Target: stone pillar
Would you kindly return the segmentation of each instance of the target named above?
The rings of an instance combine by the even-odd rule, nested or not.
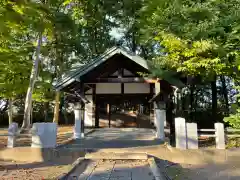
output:
[[[155,125],[157,129],[156,136],[156,138],[158,138],[162,140],[165,140],[164,125],[165,120],[166,122],[166,111],[163,109],[161,109],[160,104],[161,103],[155,102]]]
[[[216,148],[219,149],[225,149],[225,136],[224,127],[223,123],[217,123],[213,124],[215,125],[215,131],[216,139],[215,137],[216,141]]]
[[[85,105],[82,101],[81,106],[81,137],[84,138],[85,136],[85,124],[84,126],[85,120]]]
[[[190,149],[198,149],[198,136],[197,127],[197,123],[187,123],[187,148]]]
[[[75,104],[74,115],[75,115],[75,119],[74,132],[74,139],[81,139],[81,135],[82,137],[81,132],[81,103],[79,102]]]
[[[185,149],[187,148],[186,135],[186,126],[185,119],[183,118],[178,117],[180,118],[175,118],[175,132],[176,144],[176,148],[181,149]]]
[[[12,148],[16,146],[16,137],[17,139],[16,135],[18,130],[18,125],[17,123],[13,123],[9,125],[8,132],[8,142],[7,146],[8,148]]]
[[[91,95],[85,95],[86,97],[89,101],[89,103],[85,104],[85,110],[84,117],[85,115],[84,123],[85,127],[93,127],[95,123],[94,124],[93,117],[94,110],[93,107],[93,96]]]
[[[57,124],[55,123],[34,123],[32,129],[32,142],[31,147],[38,148],[55,148],[57,144]]]

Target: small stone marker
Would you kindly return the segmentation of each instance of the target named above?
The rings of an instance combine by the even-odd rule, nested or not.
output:
[[[198,149],[198,138],[197,127],[197,123],[187,123],[187,148],[190,149]]]
[[[219,149],[225,149],[225,140],[224,127],[223,123],[217,123],[213,124],[215,125],[215,132],[216,138],[215,136],[216,142],[216,148]]]
[[[176,144],[176,148],[181,149],[185,149],[187,148],[186,137],[186,126],[185,119],[183,118],[178,117],[180,118],[175,118],[175,128]]]
[[[8,148],[12,148],[16,146],[16,136],[18,129],[18,125],[17,123],[13,123],[9,125],[8,132],[8,142],[7,146]]]

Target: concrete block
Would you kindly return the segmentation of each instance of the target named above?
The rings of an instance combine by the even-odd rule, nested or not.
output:
[[[197,123],[187,123],[186,128],[187,126],[187,148],[190,149],[198,149],[198,136],[197,127]]]
[[[219,149],[225,149],[225,136],[224,127],[223,123],[217,123],[213,124],[215,125],[215,131],[216,139],[215,137],[216,141],[216,148]]]
[[[16,135],[18,131],[18,125],[17,123],[13,123],[9,125],[8,132],[8,142],[7,146],[8,148],[12,148],[16,146],[16,137],[17,139]]]
[[[55,123],[34,123],[32,129],[32,142],[31,147],[42,148],[52,148],[56,147],[57,143],[56,144],[57,134],[57,124]]]
[[[186,126],[185,119],[180,117],[179,118],[175,118],[175,128],[176,144],[176,148],[181,149],[187,149],[186,131]]]

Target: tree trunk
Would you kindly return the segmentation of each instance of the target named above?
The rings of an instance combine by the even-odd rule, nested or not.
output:
[[[214,78],[214,81],[211,82],[212,98],[212,119],[214,122],[218,121],[217,118],[217,92],[216,79],[216,75]]]
[[[44,102],[44,122],[48,122],[48,114],[49,102]]]
[[[36,79],[37,79],[38,69],[38,67],[40,59],[40,53],[42,42],[42,33],[39,33],[38,42],[36,50],[36,58],[33,62],[33,66],[32,67],[30,79],[29,86],[27,92],[25,101],[24,116],[23,121],[22,128],[29,128],[30,126],[30,120],[32,105],[32,95]]]
[[[13,102],[12,98],[9,98],[8,102],[9,106],[8,113],[9,125],[12,124],[13,120]]]
[[[53,122],[57,123],[58,125],[59,119],[59,113],[60,99],[60,91],[56,91],[55,102],[54,115]]]
[[[195,103],[194,102],[194,93],[195,87],[192,83],[190,86],[190,122],[194,122],[195,120],[194,113],[193,112]]]
[[[220,76],[220,77],[222,84],[222,91],[225,103],[225,115],[228,116],[229,116],[229,105],[228,94],[228,90],[226,84],[226,80],[224,76]]]
[[[63,101],[64,105],[64,107],[63,105],[64,111],[63,112],[64,116],[65,124],[69,124],[69,122],[67,114],[67,106],[66,99],[66,95],[64,95],[64,103]]]

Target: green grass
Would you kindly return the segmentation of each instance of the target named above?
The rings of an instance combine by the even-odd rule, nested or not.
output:
[[[181,167],[182,166],[176,165],[175,166],[171,166],[166,168],[167,175],[173,180],[189,180],[191,179],[187,177],[189,172],[189,170]]]

